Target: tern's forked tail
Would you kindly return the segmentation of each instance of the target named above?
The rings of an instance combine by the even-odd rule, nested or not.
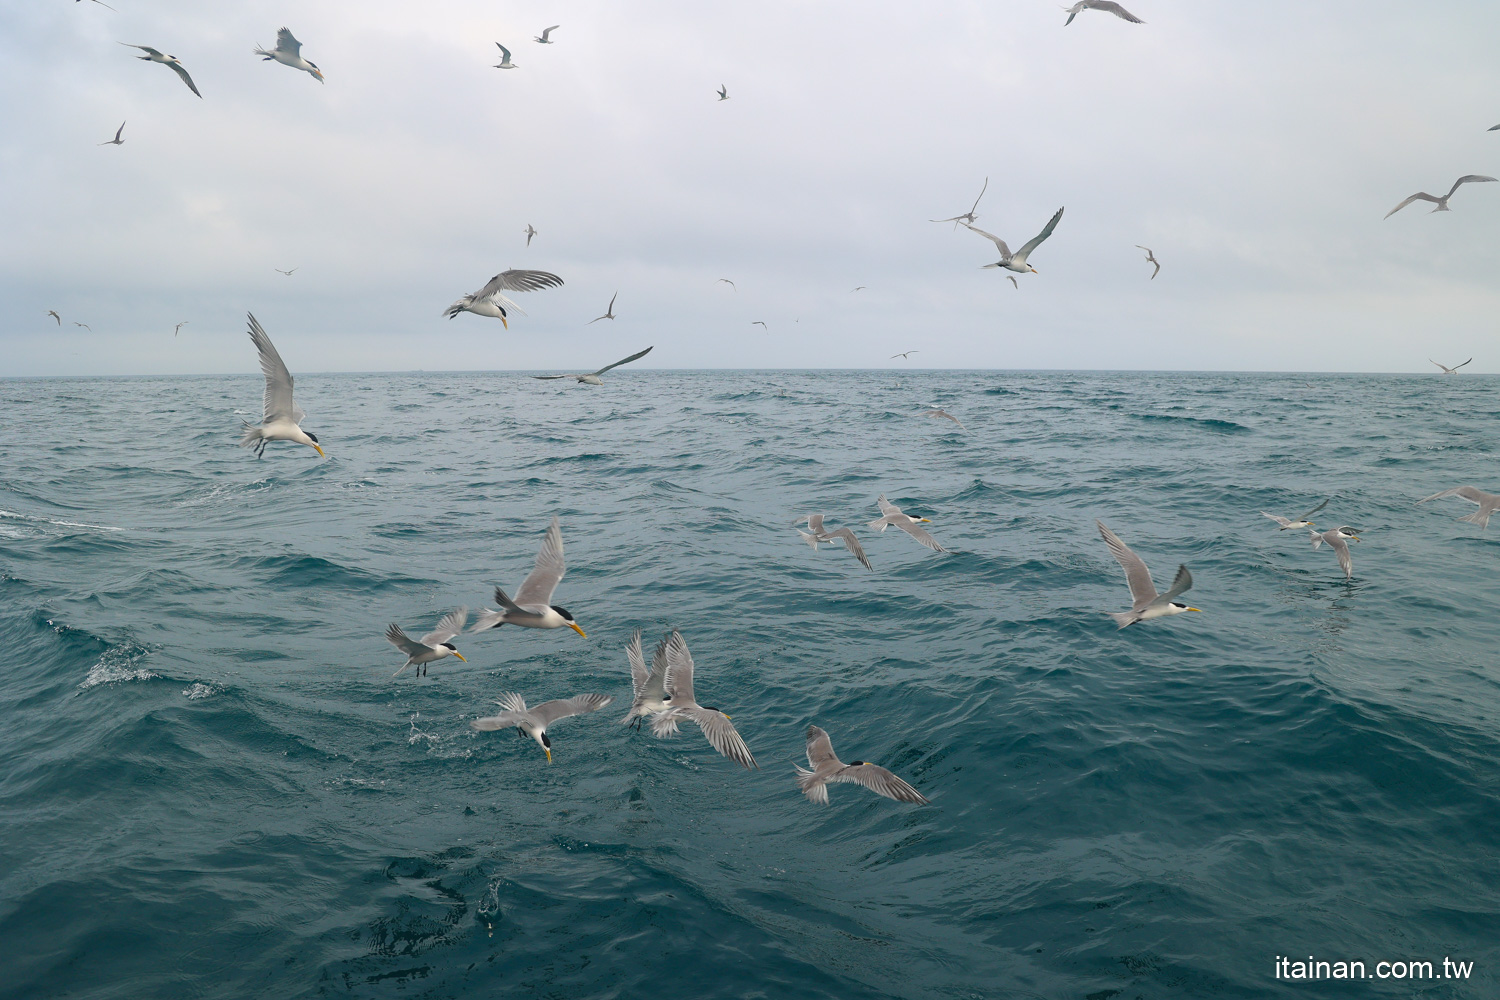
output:
[[[1116,622],[1118,628],[1122,629],[1132,624],[1138,620],[1135,612],[1127,612],[1125,613],[1108,613],[1112,619]]]
[[[816,772],[807,770],[799,765],[794,764],[796,771],[796,780],[802,792],[812,801],[824,804],[828,804],[828,793],[825,779],[819,776]]]

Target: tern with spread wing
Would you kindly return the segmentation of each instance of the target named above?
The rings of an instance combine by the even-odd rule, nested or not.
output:
[[[935,223],[950,222],[955,222],[955,231],[958,223],[969,225],[977,220],[976,208],[987,188],[988,178],[986,177],[980,194],[969,211],[958,216],[940,220],[928,220]]]
[[[1312,548],[1316,550],[1326,543],[1335,553],[1339,566],[1344,572],[1347,580],[1352,577],[1352,558],[1347,542],[1352,541],[1361,541],[1356,530],[1345,525],[1322,533],[1309,531]]]
[[[1307,528],[1313,526],[1314,522],[1310,520],[1311,516],[1326,507],[1332,498],[1330,497],[1294,520],[1262,511],[1259,512],[1264,516],[1278,523],[1280,530]]]
[[[117,146],[123,144],[122,133],[126,123],[127,122],[123,121],[117,130],[113,139],[97,144],[99,145],[112,144]]]
[[[61,322],[60,315],[54,310],[48,310],[47,314],[53,317],[57,321],[57,325],[60,326]]]
[[[263,401],[263,423],[257,427],[245,422],[239,446],[255,450],[258,458],[262,457],[266,444],[271,441],[284,440],[309,446],[326,458],[316,436],[301,429],[300,425],[306,414],[293,400],[293,378],[266,333],[252,314],[248,314],[249,335],[258,352],[260,364],[266,382]]]
[[[537,232],[529,222],[524,232],[527,238],[526,245],[528,248],[530,244]]]
[[[1111,0],[1081,0],[1070,7],[1062,8],[1070,15],[1064,25],[1071,24],[1072,20],[1082,11],[1091,9],[1114,14],[1121,19],[1133,23],[1144,23],[1141,19],[1137,18],[1118,3]]]
[[[867,569],[874,570],[857,538],[849,527],[842,527],[835,530],[825,530],[823,514],[810,514],[798,519],[793,526],[795,527],[805,522],[809,528],[808,533],[798,529],[799,536],[816,551],[820,542],[832,544],[835,539],[842,540],[846,549]]]
[[[1487,493],[1471,486],[1463,486],[1442,491],[1418,501],[1417,504],[1425,503],[1432,500],[1456,496],[1479,506],[1480,510],[1457,519],[1475,524],[1484,529],[1490,517],[1500,506],[1500,495]]]
[[[1440,363],[1436,362],[1429,358],[1429,361],[1441,369],[1444,374],[1448,375],[1455,374],[1463,367],[1472,362],[1473,358],[1471,358],[1462,363],[1451,368]]]
[[[991,240],[1000,252],[1001,257],[999,261],[982,266],[986,268],[1002,268],[1021,273],[1038,273],[1027,261],[1031,253],[1050,236],[1064,213],[1064,209],[1060,208],[1054,215],[1040,233],[1021,247],[1019,251],[1013,254],[1004,240],[992,234],[979,229],[968,223],[962,223],[972,231]]]
[[[532,571],[517,590],[515,601],[511,600],[501,588],[495,588],[494,596],[501,609],[480,611],[470,632],[477,632],[511,624],[527,628],[550,629],[570,627],[581,636],[587,637],[568,610],[551,604],[555,590],[565,573],[563,546],[558,518],[553,516]]]
[[[717,91],[720,102],[729,99],[726,86],[721,84],[721,88]]]
[[[631,670],[633,693],[631,710],[620,720],[622,724],[634,724],[634,728],[639,728],[641,719],[669,710],[672,706],[665,687],[667,668],[666,648],[668,640],[664,637],[658,644],[653,653],[651,668],[647,670],[641,643],[641,630],[637,627],[626,650]]]
[[[956,424],[960,430],[966,431],[964,425],[955,417],[943,409],[933,406],[919,416],[931,418],[945,418],[950,420]]]
[[[590,321],[585,325],[590,325],[595,322],[605,319],[613,320],[616,318],[613,312],[613,306],[619,292],[615,292],[611,299],[606,313]]]
[[[551,32],[558,29],[561,25],[553,25],[545,29],[540,36],[535,36],[533,41],[543,44],[555,44],[550,38]]]
[[[257,46],[253,53],[264,57],[264,61],[275,61],[297,70],[305,71],[321,82],[325,82],[323,75],[317,65],[302,57],[300,53],[301,44],[285,26],[278,30],[276,48],[269,50]]]
[[[1446,195],[1439,197],[1434,196],[1425,192],[1419,192],[1405,199],[1383,217],[1388,218],[1408,205],[1419,200],[1434,203],[1436,207],[1430,212],[1450,211],[1449,200],[1461,185],[1470,182],[1497,182],[1496,178],[1483,175],[1466,175],[1457,179]]]
[[[809,725],[807,732],[806,752],[811,771],[795,764],[799,788],[814,803],[829,804],[827,784],[845,782],[860,784],[883,796],[899,801],[917,804],[928,804],[929,800],[908,783],[883,767],[860,760],[845,764],[834,753],[829,735],[817,725]]]
[[[589,693],[575,696],[571,698],[548,701],[528,709],[524,698],[518,693],[510,692],[503,695],[497,703],[505,710],[501,714],[476,719],[471,722],[471,727],[479,731],[493,731],[513,727],[519,729],[523,735],[532,738],[544,749],[549,763],[551,763],[551,741],[547,734],[547,728],[560,719],[593,712],[605,707],[613,701],[612,696]]]
[[[461,607],[444,616],[435,629],[418,640],[411,640],[396,623],[390,624],[385,634],[386,639],[408,656],[407,660],[393,676],[397,676],[408,667],[417,666],[417,676],[427,676],[427,664],[450,656],[457,657],[460,661],[467,662],[450,640],[461,633],[467,620],[468,609]]]
[[[892,355],[890,359],[893,359],[899,357],[908,360],[911,353],[919,353],[920,351],[916,349],[913,350]]]
[[[502,63],[493,65],[493,68],[508,69],[513,69],[518,67],[511,60],[511,54],[510,50],[500,43],[495,43],[502,53]]]
[[[679,631],[673,630],[667,640],[666,651],[667,667],[665,688],[670,699],[670,707],[665,711],[652,715],[651,722],[653,736],[664,737],[676,735],[679,721],[695,722],[713,747],[727,758],[747,768],[758,767],[747,746],[732,724],[729,716],[713,707],[700,706],[696,700],[694,688],[694,664],[684,639]]]
[[[502,293],[509,291],[514,292],[532,291],[561,286],[565,282],[559,277],[546,271],[510,269],[494,276],[480,289],[459,299],[444,310],[443,315],[451,319],[463,312],[468,312],[481,316],[500,319],[504,327],[508,329],[508,310],[513,309],[526,315],[515,303]]]
[[[136,57],[143,60],[156,62],[167,66],[175,72],[196,96],[202,97],[192,79],[177,57],[165,54],[149,46],[136,45],[132,43],[119,43],[128,47],[135,47],[147,53],[148,55]]]
[[[603,384],[600,376],[612,369],[639,359],[649,353],[654,347],[648,347],[646,349],[591,373],[581,374],[566,374],[539,376],[530,376],[536,379],[549,380],[571,378],[582,384],[599,385]]]
[[[887,500],[885,495],[881,494],[877,501],[883,516],[868,523],[870,528],[878,528],[883,535],[887,527],[895,526],[905,531],[920,543],[936,552],[947,552],[930,534],[918,526],[919,523],[932,523],[928,518],[912,518]]]
[[[1185,565],[1180,565],[1172,586],[1166,593],[1158,594],[1146,564],[1107,527],[1096,519],[1096,524],[1111,553],[1124,570],[1133,601],[1131,612],[1108,613],[1121,629],[1137,622],[1193,611],[1202,611],[1173,599],[1191,588],[1193,580]]]
[[[1154,265],[1154,269],[1150,280],[1154,280],[1160,270],[1161,266],[1159,262],[1154,256],[1154,252],[1149,248],[1142,245],[1136,245],[1137,248],[1142,249],[1146,251],[1146,260]]]

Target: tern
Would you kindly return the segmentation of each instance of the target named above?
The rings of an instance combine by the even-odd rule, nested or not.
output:
[[[174,337],[180,333],[180,328],[184,325],[188,325],[188,321],[183,321],[176,324],[174,328]]]
[[[919,415],[930,418],[945,418],[952,421],[962,430],[966,431],[964,425],[954,416],[942,409],[934,406]]]
[[[167,66],[175,72],[196,96],[202,97],[190,76],[181,63],[175,56],[165,54],[148,46],[136,45],[132,43],[119,43],[128,47],[135,47],[147,53],[148,55],[137,57],[142,60],[157,62]]]
[[[811,771],[795,764],[798,788],[814,803],[829,804],[827,784],[843,782],[858,783],[890,799],[918,804],[928,804],[929,800],[908,783],[883,767],[860,760],[845,764],[835,756],[828,733],[816,725],[809,725],[807,732],[806,752]]]
[[[854,293],[863,290],[867,288],[867,286],[861,285],[851,289],[851,293]]]
[[[506,69],[512,69],[517,68],[516,64],[511,62],[511,51],[498,42],[495,43],[502,53],[502,63],[493,65],[493,68]]]
[[[1430,363],[1434,364],[1442,370],[1444,374],[1456,374],[1459,369],[1472,362],[1472,357],[1464,362],[1451,368],[1436,362],[1429,358]]]
[[[1013,275],[1006,275],[1005,277],[1012,282],[1014,288],[1018,291],[1019,287],[1016,277]]]
[[[721,86],[717,92],[719,97],[719,101],[723,101],[729,99],[727,92],[727,88],[721,84]]]
[[[451,656],[467,662],[450,640],[463,631],[468,615],[468,609],[461,607],[444,616],[433,631],[423,636],[419,641],[410,639],[396,623],[389,624],[384,637],[408,656],[407,660],[393,676],[397,676],[409,666],[418,666],[417,676],[427,676],[427,664]]]
[[[497,702],[505,711],[498,715],[475,719],[469,724],[477,731],[492,731],[514,727],[537,742],[544,750],[551,764],[551,742],[546,730],[553,723],[564,718],[594,712],[613,702],[612,696],[589,693],[575,696],[571,698],[548,701],[528,710],[525,699],[518,693],[508,692]]]
[[[270,51],[257,46],[253,53],[264,57],[264,61],[276,61],[286,66],[306,72],[321,82],[326,82],[318,66],[300,55],[301,44],[285,26],[278,30],[276,47]]]
[[[937,552],[947,552],[927,531],[916,526],[920,523],[932,523],[928,518],[911,518],[894,505],[889,503],[885,495],[881,494],[877,501],[883,516],[868,523],[868,527],[879,528],[882,535],[887,527],[893,526],[901,528],[923,545]]]
[[[862,547],[850,528],[844,527],[830,531],[824,529],[824,514],[810,514],[798,519],[793,526],[806,523],[811,531],[805,532],[798,529],[799,536],[816,551],[820,542],[832,543],[836,538],[842,540],[846,549],[866,568],[873,571],[873,567],[870,563]]]
[[[962,223],[972,231],[991,240],[996,246],[1001,254],[1001,260],[982,266],[986,268],[1003,268],[1020,273],[1039,273],[1026,262],[1030,254],[1051,235],[1065,210],[1061,207],[1038,235],[1022,246],[1018,252],[1012,254],[1007,244],[1001,238],[979,229],[968,223]]]
[[[595,322],[605,319],[613,320],[616,318],[613,312],[613,306],[619,292],[615,292],[611,299],[606,313],[590,321],[585,325],[590,325]]]
[[[559,276],[543,271],[509,269],[494,276],[478,291],[462,297],[445,309],[443,314],[450,319],[465,311],[481,316],[500,319],[503,325],[508,330],[508,307],[524,313],[517,305],[502,293],[506,291],[531,291],[561,286],[564,282]]]
[[[1500,495],[1483,492],[1472,486],[1464,486],[1445,490],[1416,502],[1418,504],[1452,496],[1456,496],[1478,505],[1480,509],[1474,513],[1457,519],[1475,524],[1484,529],[1490,517],[1500,506]]]
[[[680,631],[673,630],[667,640],[665,688],[670,699],[670,707],[665,711],[652,715],[651,722],[652,734],[660,738],[677,734],[678,721],[691,721],[697,724],[712,746],[725,757],[747,768],[758,768],[747,746],[730,721],[730,717],[713,707],[701,706],[696,701],[693,683],[694,664]]]
[[[252,314],[248,314],[248,333],[258,352],[260,365],[266,381],[263,403],[263,423],[256,427],[243,420],[244,430],[238,445],[255,450],[258,458],[262,457],[267,441],[285,440],[313,447],[321,456],[326,457],[315,435],[304,431],[299,427],[306,414],[293,400],[293,378],[266,333]]]
[[[928,220],[935,223],[950,222],[955,222],[954,230],[956,230],[958,224],[970,224],[977,220],[976,210],[979,202],[987,189],[988,178],[986,177],[980,194],[969,211],[961,215],[941,220]]]
[[[1150,248],[1140,245],[1134,245],[1138,248],[1146,251],[1146,260],[1154,265],[1154,270],[1150,280],[1154,280],[1160,270],[1161,266],[1155,257],[1153,252]]]
[[[563,546],[558,518],[553,516],[533,568],[519,588],[514,602],[498,586],[494,593],[501,610],[486,610],[479,612],[471,633],[511,624],[528,628],[551,629],[569,627],[582,636],[587,637],[567,609],[551,604],[553,595],[565,572]]]
[[[1172,600],[1192,587],[1192,576],[1185,565],[1180,565],[1171,588],[1165,593],[1158,595],[1146,564],[1107,527],[1096,519],[1096,524],[1111,553],[1125,572],[1133,602],[1132,611],[1121,613],[1108,613],[1121,629],[1137,622],[1178,614],[1189,611],[1201,612],[1201,610]]]
[[[550,36],[551,32],[558,29],[561,25],[554,25],[545,29],[540,36],[535,36],[533,41],[543,44],[556,44],[551,41]]]
[[[535,379],[548,380],[571,378],[575,379],[578,383],[594,385],[603,385],[602,379],[598,377],[612,369],[639,359],[649,353],[654,347],[648,347],[646,349],[591,373],[583,374],[567,374],[536,376],[530,376]]]
[[[726,278],[717,279],[716,283],[726,283],[730,285],[733,290],[737,292],[737,287],[735,283],[731,280]]]
[[[1315,523],[1308,519],[1314,514],[1326,507],[1332,498],[1330,497],[1294,520],[1268,513],[1264,511],[1259,511],[1262,515],[1278,523],[1280,531],[1290,529],[1309,528]]]
[[[57,322],[60,327],[61,322],[60,315],[56,311],[52,310],[48,310],[47,314],[53,317]]]
[[[1431,212],[1451,211],[1448,204],[1450,199],[1460,186],[1468,182],[1496,182],[1496,178],[1483,175],[1464,175],[1456,180],[1446,195],[1439,197],[1434,196],[1425,192],[1419,192],[1410,196],[1401,202],[1383,217],[1388,218],[1413,202],[1419,200],[1431,202],[1437,206]]]
[[[529,222],[524,232],[527,238],[526,246],[529,247],[531,240],[538,233]]]
[[[767,324],[763,321],[752,321],[752,325],[761,325],[768,333],[768,328]]]
[[[91,327],[87,324],[75,321],[72,324],[78,327],[81,327],[92,332]]]
[[[301,266],[297,266],[289,270],[284,270],[277,268],[272,268],[277,272],[289,277]]]
[[[1092,9],[1115,14],[1117,17],[1132,23],[1145,23],[1140,19],[1134,16],[1113,0],[1080,0],[1070,7],[1063,8],[1069,15],[1065,26],[1071,23],[1078,13],[1084,10]]]
[[[1352,577],[1352,560],[1347,542],[1351,540],[1357,542],[1361,541],[1356,531],[1348,526],[1342,526],[1322,533],[1309,531],[1312,548],[1316,550],[1326,543],[1334,550],[1340,567],[1344,572],[1347,579]]]
[[[919,350],[913,350],[892,355],[889,359],[894,359],[898,357],[905,359],[909,359],[909,355],[912,353],[919,353]]]
[[[100,145],[112,144],[117,146],[123,144],[122,133],[126,123],[123,120],[121,125],[117,130],[113,139],[97,144]]]
[[[654,651],[650,671],[646,668],[641,643],[641,631],[638,627],[634,632],[630,643],[626,648],[632,676],[633,699],[630,711],[620,720],[622,724],[634,724],[635,728],[639,728],[641,719],[666,711],[672,707],[665,688],[667,668],[666,650],[667,638],[663,638]]]

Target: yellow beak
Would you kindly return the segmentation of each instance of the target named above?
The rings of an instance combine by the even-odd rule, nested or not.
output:
[[[467,662],[465,658],[459,653],[456,650],[453,654],[455,657],[464,662]]]
[[[1203,610],[1193,607],[1189,607],[1185,610],[1197,612],[1201,612]]]
[[[934,523],[928,519],[924,517],[918,519],[919,522],[926,523]]]
[[[549,748],[544,747],[544,751],[546,754],[549,765],[552,761],[551,754]]]
[[[503,327],[508,330],[508,323],[505,316],[500,317]]]
[[[311,445],[317,450],[321,457],[326,457],[326,455],[321,448],[316,442]]]
[[[569,622],[568,625],[581,636],[586,638],[586,634],[575,622]]]

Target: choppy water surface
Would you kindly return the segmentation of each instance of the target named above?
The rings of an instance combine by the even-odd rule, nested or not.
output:
[[[508,374],[302,376],[297,392],[330,456],[274,444],[262,462],[232,444],[240,415],[258,410],[259,378],[0,381],[0,760],[0,994],[9,997],[1040,997],[1497,996],[1500,522],[1486,532],[1454,520],[1471,505],[1413,500],[1466,482],[1500,492],[1496,378],[984,373],[669,373],[617,371],[604,388],[544,385]],[[525,576],[552,514],[561,517],[570,569],[557,596],[589,633],[504,630],[458,640],[470,663],[444,661],[418,681],[381,636],[391,620],[420,635],[450,606],[476,605]],[[630,692],[623,646],[633,628],[682,628],[697,660],[700,699],[729,711],[763,767],[748,773],[715,754],[694,730],[669,743],[617,726]],[[828,728],[841,755],[887,764],[933,799],[917,809],[838,784],[827,808],[802,800],[791,778],[809,721]],[[1103,612],[1128,606],[1122,577],[1093,528],[1102,517],[1167,581],[1180,561],[1193,568],[1195,613],[1118,632]],[[617,704],[554,729],[554,765],[513,733],[473,733],[467,723],[511,688],[537,700],[599,690]],[[1276,955],[1336,960],[1474,961],[1470,981],[1291,984],[1274,979]],[[1294,515],[1332,492],[1319,525],[1362,528],[1351,583],[1299,532],[1278,533],[1258,510]],[[857,530],[876,569],[800,544],[790,520],[813,509]],[[881,492],[931,525],[949,556],[864,527]],[[929,402],[947,406],[969,429],[911,416]]]

